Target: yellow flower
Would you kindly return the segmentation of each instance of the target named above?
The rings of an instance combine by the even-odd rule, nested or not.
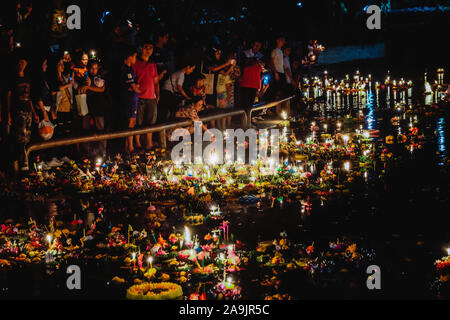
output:
[[[161,278],[162,281],[167,281],[171,278],[170,277],[168,274],[164,273],[165,274],[162,274],[160,278]]]

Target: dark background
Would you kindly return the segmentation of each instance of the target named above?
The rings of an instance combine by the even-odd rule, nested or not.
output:
[[[445,45],[448,40],[448,30],[450,18],[450,0],[300,0],[258,1],[246,0],[209,1],[205,0],[134,0],[120,1],[98,0],[73,0],[63,1],[63,5],[77,4],[81,7],[82,17],[82,30],[71,32],[73,46],[99,46],[101,42],[109,40],[115,27],[124,24],[127,19],[140,26],[139,38],[150,38],[156,29],[163,27],[171,31],[171,36],[178,45],[195,45],[195,43],[214,43],[215,36],[233,43],[256,38],[271,40],[280,32],[287,35],[290,41],[306,41],[310,39],[317,39],[327,47],[342,45],[365,44],[384,42],[387,48],[387,59],[393,63],[409,65],[414,64],[426,65],[446,63]],[[54,2],[53,1],[33,1],[33,26],[36,36],[34,40],[37,46],[43,42],[48,24],[45,19],[45,14]],[[382,30],[367,30],[366,21],[369,16],[363,9],[370,4],[378,4],[382,9]],[[1,9],[1,24],[6,25],[14,15],[14,8],[16,1],[2,1],[0,5]],[[111,12],[103,18],[103,23],[99,21],[105,12]]]

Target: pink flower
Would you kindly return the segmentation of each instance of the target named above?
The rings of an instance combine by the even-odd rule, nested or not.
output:
[[[203,261],[205,258],[205,253],[206,252],[202,251],[201,252],[197,254],[197,259],[201,261]]]

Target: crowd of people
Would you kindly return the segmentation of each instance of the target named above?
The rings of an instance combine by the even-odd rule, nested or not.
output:
[[[84,47],[70,47],[63,27],[66,20],[63,11],[58,11],[60,1],[55,1],[58,18],[50,19],[50,37],[45,51],[23,50],[27,40],[31,38],[24,27],[33,7],[22,5],[18,0],[17,17],[12,27],[2,27],[2,55],[14,68],[1,84],[1,102],[2,149],[10,150],[14,171],[29,170],[25,155],[25,147],[33,140],[44,140],[143,127],[183,118],[197,120],[203,115],[223,110],[251,108],[256,101],[281,98],[293,94],[298,90],[302,67],[314,64],[322,48],[314,41],[310,41],[306,55],[292,54],[299,51],[288,43],[283,35],[277,36],[271,47],[268,40],[252,39],[236,46],[204,45],[200,50],[184,49],[183,53],[175,46],[167,29],[159,28],[153,32],[151,38],[138,40],[139,29],[127,23],[128,33],[117,28],[105,55]],[[157,143],[151,133],[143,137],[138,136],[125,139],[124,148],[126,153],[143,152],[153,149]],[[77,153],[89,157],[105,157],[107,141],[77,145]],[[204,128],[213,127],[224,129],[231,126],[231,117],[204,124]],[[280,113],[282,109],[278,108],[274,116]]]

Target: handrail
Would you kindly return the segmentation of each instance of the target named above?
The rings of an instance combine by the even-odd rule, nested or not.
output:
[[[143,135],[143,134],[160,132],[162,147],[166,149],[166,131],[172,129],[194,125],[191,120],[181,120],[172,122],[154,125],[147,127],[135,129],[129,129],[117,132],[97,134],[85,136],[69,138],[61,138],[32,144],[28,146],[25,151],[25,158],[27,162],[31,152],[64,146],[75,145],[75,144],[118,139],[136,135]],[[251,115],[253,111],[261,110],[273,107],[290,100],[295,96],[292,96],[278,101],[260,104],[254,106],[246,111],[244,110],[235,110],[227,112],[222,111],[219,113],[200,118],[200,121],[205,122],[221,119],[227,117],[238,116],[242,116],[242,126],[246,128],[251,127]]]
[[[64,146],[75,145],[75,144],[117,139],[124,138],[131,136],[160,132],[162,136],[161,137],[162,147],[166,149],[166,131],[172,129],[194,125],[192,120],[182,120],[167,123],[159,124],[137,129],[129,129],[121,131],[109,133],[96,134],[78,137],[62,138],[32,144],[27,147],[25,153],[25,158],[27,162],[31,152]],[[228,112],[222,112],[200,118],[200,121],[205,122],[225,118],[223,117],[242,116],[242,126],[247,126],[247,113],[243,110],[236,110]]]
[[[295,96],[295,95],[277,101],[266,103],[259,104],[255,105],[251,108],[248,111],[247,117],[248,125],[246,126],[251,127],[252,112],[257,111],[267,109],[277,106],[282,103],[292,100]]]

